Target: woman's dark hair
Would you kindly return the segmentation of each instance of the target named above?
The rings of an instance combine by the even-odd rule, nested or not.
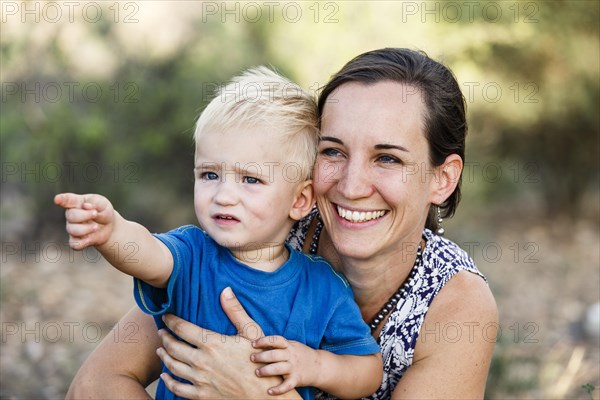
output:
[[[328,96],[337,88],[346,82],[359,82],[370,84],[388,80],[410,85],[420,90],[426,106],[425,125],[425,133],[429,148],[430,163],[434,166],[440,166],[449,154],[458,154],[465,162],[465,140],[467,129],[465,99],[452,72],[442,64],[429,58],[424,52],[400,48],[385,48],[364,53],[351,60],[323,87],[318,100],[318,116],[321,118]],[[441,206],[443,217],[450,217],[454,214],[460,200],[460,186],[462,178],[462,173],[457,188]],[[437,216],[433,207],[431,207],[426,224],[427,228],[435,230],[437,223]]]

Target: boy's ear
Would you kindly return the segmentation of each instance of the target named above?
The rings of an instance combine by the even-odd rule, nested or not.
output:
[[[460,156],[456,154],[450,154],[441,166],[436,167],[436,176],[433,182],[434,186],[430,202],[433,204],[441,204],[453,193],[459,182],[459,181],[463,167],[463,162]]]
[[[297,185],[296,193],[293,204],[292,204],[289,215],[293,220],[299,220],[306,216],[311,210],[315,202],[314,190],[313,187],[312,180],[307,180]]]

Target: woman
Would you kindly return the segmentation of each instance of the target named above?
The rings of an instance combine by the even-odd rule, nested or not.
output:
[[[364,320],[368,322],[381,347],[384,364],[384,381],[372,398],[482,398],[496,336],[497,314],[495,303],[487,284],[470,259],[457,245],[434,234],[432,230],[442,233],[441,218],[453,215],[459,202],[466,133],[465,102],[456,80],[447,68],[420,53],[404,49],[383,49],[362,54],[343,67],[324,88],[319,99],[322,138],[319,147],[314,179],[319,214],[314,213],[291,233],[290,242],[328,258],[350,281]],[[154,348],[173,373],[193,383],[188,385],[163,375],[168,387],[180,396],[192,398],[213,397],[264,398],[272,383],[253,375],[256,365],[249,361],[252,346],[238,338],[223,338],[171,316],[166,317],[167,325],[179,336],[196,347],[191,347],[163,331],[157,339],[152,320],[133,309],[119,325],[133,322],[140,328],[139,343],[129,344],[107,339],[92,355],[75,378],[69,394],[75,398],[92,393],[105,397],[140,397],[142,386],[154,379],[160,367],[154,354]],[[224,308],[244,336],[257,331],[235,298],[221,298]]]

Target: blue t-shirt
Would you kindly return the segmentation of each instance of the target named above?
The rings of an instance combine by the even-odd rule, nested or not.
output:
[[[155,236],[167,246],[173,255],[174,267],[166,289],[155,288],[137,279],[134,280],[134,294],[137,304],[144,312],[154,315],[157,326],[161,328],[166,327],[159,316],[165,313],[172,313],[199,326],[227,335],[235,335],[238,331],[229,320],[222,309],[218,298],[223,288],[230,287],[252,319],[260,325],[266,335],[280,335],[305,344],[312,348],[326,350],[336,354],[368,355],[379,352],[379,347],[371,335],[369,327],[364,323],[348,282],[321,257],[306,255],[289,247],[290,258],[274,272],[265,272],[251,268],[235,259],[229,250],[219,245],[198,227],[189,225]],[[176,398],[160,380],[156,395],[157,399]],[[304,399],[314,399],[314,388],[297,388]]]

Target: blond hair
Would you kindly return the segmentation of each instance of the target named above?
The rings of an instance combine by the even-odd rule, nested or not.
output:
[[[245,71],[220,88],[213,99],[206,107],[197,120],[194,135],[196,144],[201,136],[209,132],[216,132],[243,127],[252,128],[264,126],[279,134],[285,147],[282,151],[289,155],[290,160],[298,162],[304,179],[310,178],[316,155],[319,135],[316,103],[314,97],[305,91],[301,87],[266,67],[260,66]]]

